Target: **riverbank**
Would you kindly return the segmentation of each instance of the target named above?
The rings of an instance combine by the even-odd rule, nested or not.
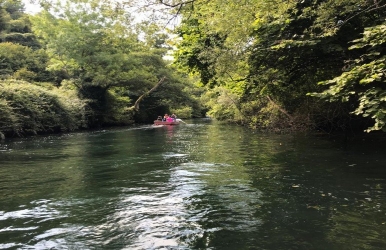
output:
[[[9,137],[23,137],[27,136],[76,131],[88,130],[98,128],[125,126],[133,124],[137,121],[148,121],[149,123],[153,121],[151,112],[156,112],[161,115],[164,110],[159,110],[148,112],[143,112],[135,117],[127,110],[131,105],[130,99],[117,95],[112,91],[106,91],[103,98],[100,98],[102,102],[89,98],[81,98],[77,89],[70,82],[64,82],[60,87],[56,87],[49,83],[37,83],[33,84],[28,82],[15,80],[0,81],[0,140]],[[268,133],[291,133],[298,132],[298,129],[288,126],[289,129],[281,128],[264,130]],[[177,114],[183,118],[189,118],[194,111],[192,108],[186,107],[178,110]],[[338,136],[346,136],[351,137],[359,134],[368,135],[361,130],[354,132],[338,132]],[[237,126],[247,126],[256,131],[260,128],[248,126],[248,123],[242,123]],[[319,130],[320,133],[329,135],[329,133]],[[380,132],[374,132],[370,133],[380,135]],[[301,132],[305,130],[302,126]],[[316,132],[311,129],[307,131]],[[150,108],[145,105],[144,108]]]
[[[105,126],[119,126],[133,124],[133,119],[130,113],[126,109],[129,105],[129,99],[115,96],[113,92],[105,91],[103,99],[104,103],[98,103],[95,99],[87,98],[81,98],[78,91],[73,85],[64,83],[60,87],[56,87],[49,83],[31,83],[23,81],[13,80],[0,81],[0,138],[11,137],[21,137],[39,134],[44,134],[66,132]]]

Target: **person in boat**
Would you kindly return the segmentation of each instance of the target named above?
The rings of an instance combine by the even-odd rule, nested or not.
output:
[[[171,116],[167,116],[166,121],[169,122],[174,122],[174,120]]]
[[[171,117],[175,123],[175,120],[176,122],[177,116],[175,114],[172,114]]]
[[[162,121],[162,116],[158,116],[157,119],[158,121]]]
[[[167,115],[169,114],[165,114],[162,120],[162,121],[166,121],[169,116]]]

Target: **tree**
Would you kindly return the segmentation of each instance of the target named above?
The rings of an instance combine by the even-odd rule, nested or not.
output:
[[[167,67],[167,63],[163,58],[169,48],[166,44],[167,35],[161,32],[159,27],[154,24],[146,25],[135,23],[132,17],[119,1],[83,0],[74,0],[72,1],[46,1],[42,2],[43,11],[32,18],[34,30],[44,45],[49,56],[48,68],[51,72],[64,73],[67,79],[71,80],[79,91],[81,97],[89,100],[89,106],[91,114],[89,118],[91,124],[119,123],[112,113],[120,117],[124,116],[122,112],[126,112],[126,121],[136,117],[140,107],[147,107],[138,104],[151,94],[153,99],[158,98],[152,93],[159,90],[156,84],[166,82],[170,85],[175,84],[175,77],[172,70]],[[184,91],[180,89],[176,94]],[[157,103],[154,99],[153,103]]]
[[[148,76],[150,71],[146,72],[144,62],[138,59],[145,59],[137,56],[141,46],[134,31],[130,15],[114,1],[101,1],[97,0],[91,1],[71,1],[45,2],[43,11],[32,18],[34,30],[44,45],[49,56],[48,69],[53,72],[64,72],[67,79],[71,79],[78,89],[80,94],[83,98],[90,99],[90,108],[93,114],[90,118],[90,123],[102,123],[107,111],[107,90],[113,87],[124,87],[129,90],[134,89],[138,91],[156,83],[159,76],[155,75]]]
[[[29,47],[9,42],[0,43],[0,55],[1,59],[0,66],[0,76],[3,78],[13,78],[25,80],[36,81],[42,81],[47,80],[48,76],[45,74],[45,70],[47,59],[46,54],[41,50],[34,50]]]
[[[15,43],[33,48],[37,50],[40,46],[31,30],[31,24],[28,15],[24,13],[24,5],[21,0],[6,0],[1,2],[0,7],[0,40],[3,42],[10,42]]]
[[[352,119],[350,109],[355,101],[330,105],[309,97],[306,93],[322,91],[322,86],[318,82],[336,77],[342,73],[342,69],[348,69],[345,63],[366,54],[363,48],[356,50],[349,50],[349,42],[359,38],[365,28],[380,24],[384,17],[384,1],[324,0],[296,1],[245,1],[241,2],[213,0],[208,2],[197,0],[189,3],[192,8],[185,7],[181,9],[183,17],[180,29],[181,42],[177,54],[177,62],[182,66],[188,67],[192,73],[199,73],[203,82],[228,88],[239,95],[235,103],[247,123],[261,127],[272,126],[303,127],[303,123],[307,120],[306,126],[329,126],[347,128]],[[382,61],[378,61],[379,69],[382,68]],[[179,6],[184,5],[181,0]],[[271,123],[266,120],[271,119]]]
[[[320,82],[321,85],[328,86],[328,89],[320,93],[314,93],[311,95],[333,102],[339,101],[343,102],[347,102],[353,99],[358,103],[352,113],[356,115],[360,115],[364,117],[369,117],[374,121],[374,125],[365,130],[368,132],[376,130],[381,130],[386,131],[386,88],[383,83],[386,83],[386,52],[385,48],[386,40],[386,23],[384,24],[366,28],[362,37],[353,41],[354,45],[350,47],[351,50],[367,48],[366,53],[356,59],[351,61],[347,66],[347,70],[340,75],[331,80]]]
[[[130,17],[123,10],[118,7],[116,9],[111,1],[69,1],[53,3],[50,5],[46,5],[44,11],[33,17],[34,31],[43,41],[50,56],[49,69],[53,71],[57,70],[59,71],[64,70],[70,78],[74,79],[80,90],[90,85],[99,86],[103,88],[107,88],[113,83],[119,82],[119,79],[124,78],[125,71],[121,69],[127,61],[130,52],[137,46],[136,37],[131,28]]]

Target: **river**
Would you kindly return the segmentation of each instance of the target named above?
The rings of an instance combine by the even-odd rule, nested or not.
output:
[[[204,119],[188,121],[187,125],[171,126],[139,126],[8,140],[0,142],[0,249],[237,249],[386,249],[386,148],[383,140],[362,139],[347,143],[323,136],[298,134],[277,135],[254,132],[242,127],[227,125]]]

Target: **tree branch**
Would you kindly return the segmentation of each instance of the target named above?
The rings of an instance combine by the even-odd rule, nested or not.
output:
[[[139,97],[136,101],[134,105],[134,106],[131,107],[130,110],[133,110],[137,112],[139,111],[139,105],[142,100],[147,96],[154,91],[165,81],[166,77],[164,77],[166,76],[162,77],[156,85],[148,91]]]
[[[268,96],[266,96],[269,101],[270,102],[282,113],[288,117],[291,122],[293,122],[294,119],[293,118],[287,111],[282,108],[271,99],[270,96],[266,95]]]
[[[348,22],[350,20],[357,16],[366,12],[370,12],[376,10],[381,9],[386,7],[386,4],[380,6],[378,2],[375,0],[374,0],[374,4],[370,6],[366,9],[362,11],[357,13],[354,15],[350,17],[349,17],[343,21],[344,22],[340,24],[337,26],[341,26]]]
[[[172,8],[179,7],[181,9],[183,5],[190,4],[190,3],[194,3],[196,1],[194,0],[190,0],[181,2],[174,4],[165,3],[164,0],[159,0],[160,3],[164,5]]]

